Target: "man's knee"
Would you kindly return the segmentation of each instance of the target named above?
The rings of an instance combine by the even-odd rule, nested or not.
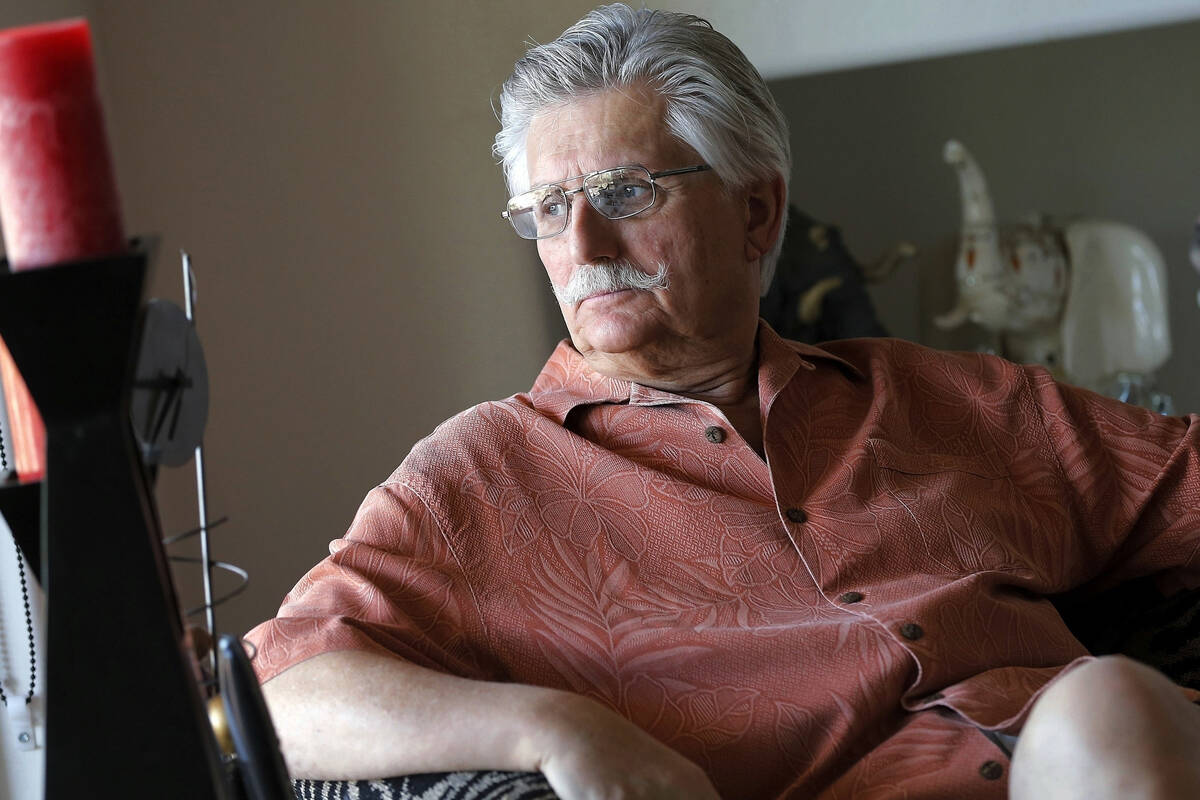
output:
[[[1200,723],[1200,713],[1189,704],[1179,687],[1155,669],[1124,656],[1117,655],[1100,657],[1069,672],[1053,684],[1036,703],[1029,722],[1064,718],[1085,722],[1090,720],[1102,725],[1108,722],[1136,727],[1141,720],[1154,725],[1164,714],[1180,724]]]
[[[1153,668],[1121,656],[1106,656],[1078,667],[1057,680],[1036,703],[1021,734],[1013,760],[1013,796],[1022,796],[1021,787],[1069,783],[1082,790],[1091,782],[1111,788],[1124,785],[1131,793],[1127,796],[1167,797],[1181,785],[1193,786],[1200,777],[1196,764],[1200,748],[1200,710],[1191,705],[1177,686]],[[1040,796],[1035,791],[1023,796]]]

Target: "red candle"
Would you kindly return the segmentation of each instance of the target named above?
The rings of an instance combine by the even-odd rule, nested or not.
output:
[[[117,194],[95,80],[90,32],[85,20],[79,19],[0,31],[0,228],[3,232],[9,263],[15,270],[122,252],[126,249]]]

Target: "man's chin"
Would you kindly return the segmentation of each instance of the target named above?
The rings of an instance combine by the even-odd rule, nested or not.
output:
[[[636,356],[638,352],[653,345],[655,338],[653,328],[644,321],[628,320],[621,321],[606,320],[572,331],[572,338],[577,350],[586,355],[599,357],[620,358]]]

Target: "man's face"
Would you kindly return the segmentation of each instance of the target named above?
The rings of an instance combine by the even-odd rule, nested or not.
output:
[[[755,328],[758,308],[758,257],[747,244],[747,205],[741,194],[727,192],[712,171],[660,178],[654,207],[635,217],[610,221],[591,207],[582,193],[572,195],[568,228],[560,235],[537,242],[540,256],[554,286],[564,287],[579,268],[626,258],[640,271],[652,275],[665,263],[670,287],[663,289],[615,291],[560,305],[574,345],[591,361],[611,366],[603,372],[650,379],[655,371],[686,366],[698,347],[720,348],[732,334],[744,340],[747,328]],[[614,166],[643,165],[653,172],[701,164],[700,156],[668,134],[664,120],[664,102],[651,91],[636,89],[595,93],[534,117],[527,137],[527,161],[531,187],[560,180]]]

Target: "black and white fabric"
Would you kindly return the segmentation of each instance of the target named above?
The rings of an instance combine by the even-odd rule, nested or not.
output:
[[[363,781],[333,781],[295,780],[293,784],[297,800],[556,800],[557,796],[541,773],[530,773],[483,771],[421,774],[381,780]]]

